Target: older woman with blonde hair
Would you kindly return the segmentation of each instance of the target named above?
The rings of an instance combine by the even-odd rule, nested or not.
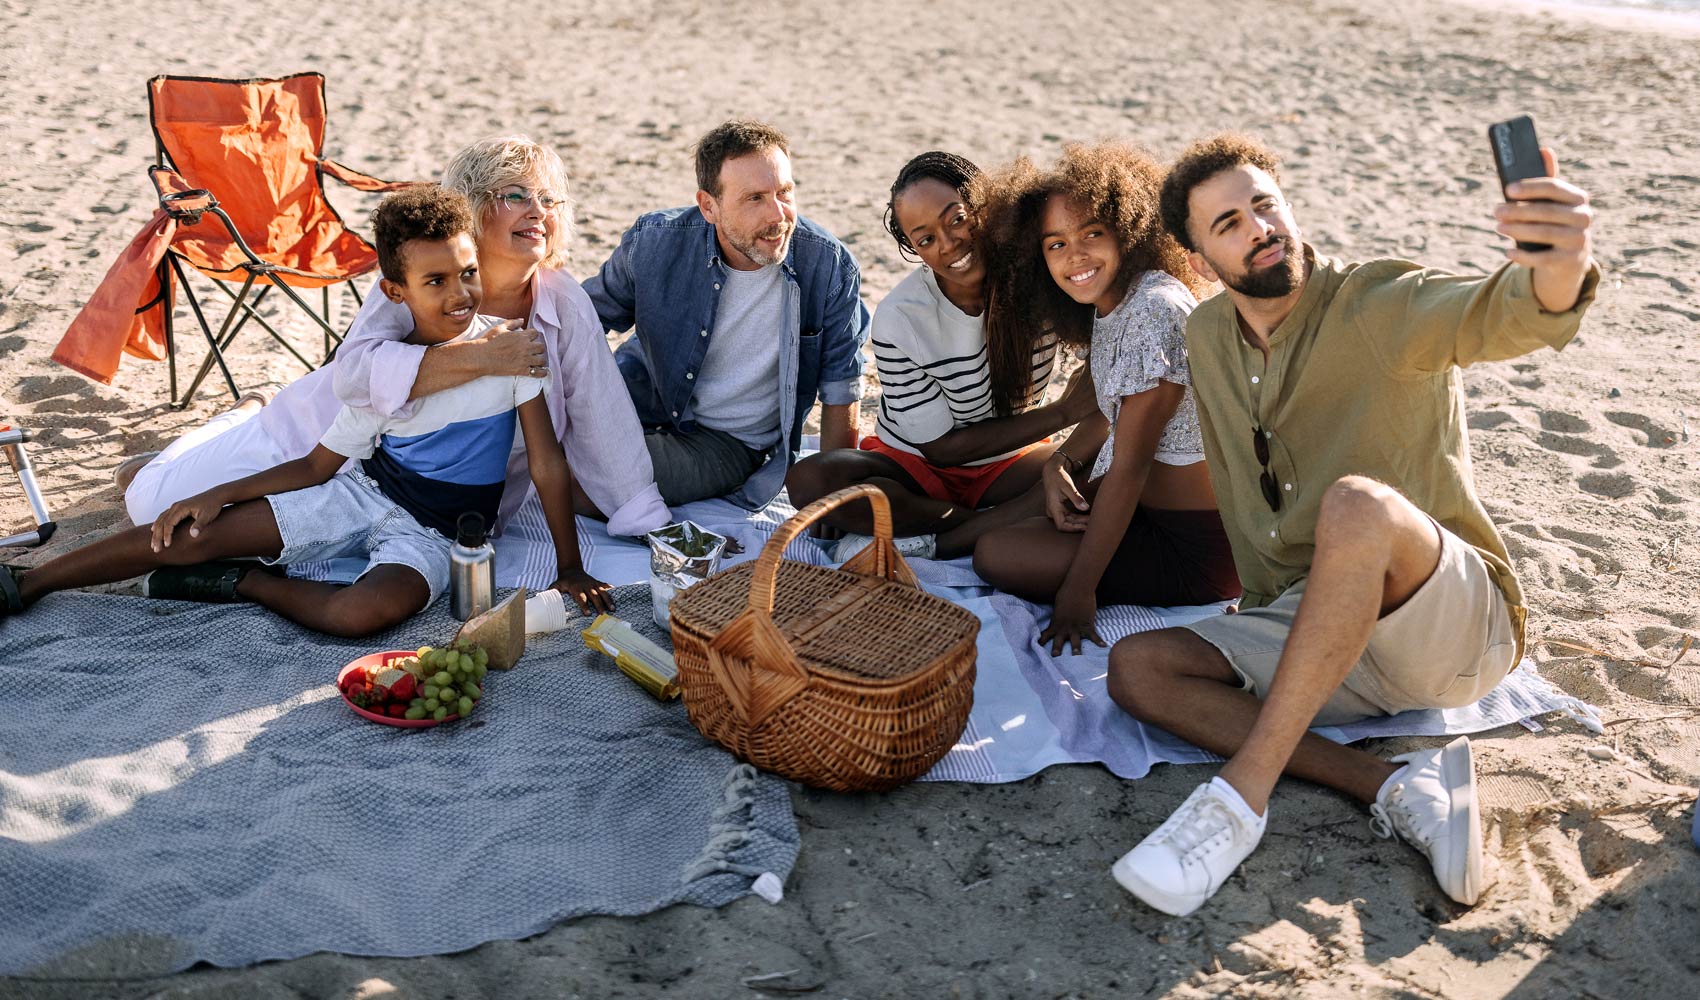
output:
[[[417,398],[488,375],[547,375],[546,399],[574,475],[577,512],[607,520],[611,533],[639,535],[671,520],[657,489],[637,418],[588,295],[562,267],[569,230],[566,171],[555,152],[521,134],[478,140],[456,153],[445,168],[442,184],[466,194],[475,210],[483,314],[508,320],[483,337],[428,347],[403,343],[413,326],[407,308],[378,294],[369,294],[334,362],[286,386],[269,404],[241,406],[182,438],[139,470],[125,492],[131,520],[147,524],[173,502],[219,484],[303,456],[319,440],[343,402],[389,415],[403,412]],[[504,524],[532,494],[523,449],[516,444],[498,520]]]

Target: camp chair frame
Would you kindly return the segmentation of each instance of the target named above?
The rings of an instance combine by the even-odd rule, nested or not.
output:
[[[20,482],[36,523],[35,529],[0,538],[0,547],[40,545],[50,539],[57,529],[35,479],[32,466],[23,445],[34,437],[29,430],[0,424],[0,448]]]
[[[170,404],[173,409],[185,409],[215,364],[234,400],[241,396],[224,354],[250,319],[311,371],[317,367],[257,311],[274,288],[296,304],[320,328],[324,336],[324,355],[320,365],[332,359],[343,335],[331,322],[331,286],[345,283],[359,305],[365,304],[356,280],[366,271],[322,284],[322,311],[318,311],[281,276],[291,274],[323,281],[327,275],[313,274],[263,259],[252,250],[210,189],[194,187],[177,169],[161,135],[154,105],[155,84],[163,82],[206,83],[239,86],[284,82],[304,77],[316,78],[322,104],[325,78],[317,72],[286,77],[238,79],[160,75],[149,80],[149,121],[155,137],[156,163],[148,169],[162,209],[182,226],[198,225],[209,212],[223,225],[233,245],[242,255],[229,280],[196,266],[232,302],[215,332],[184,271],[185,256],[173,246],[159,263],[158,272],[168,369]],[[174,276],[185,297],[207,343],[208,353],[188,387],[178,396],[174,310],[171,290]],[[324,195],[326,175],[361,191],[383,191],[411,185],[377,179],[323,156],[321,148],[312,150],[319,196],[335,220],[360,243],[370,248],[370,243],[354,232]],[[235,271],[243,272],[240,290],[231,291]]]

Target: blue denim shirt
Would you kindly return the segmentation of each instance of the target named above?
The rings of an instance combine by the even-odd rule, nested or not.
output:
[[[694,205],[644,214],[626,232],[610,258],[584,285],[606,330],[620,332],[635,326],[635,335],[619,347],[615,358],[645,428],[670,428],[686,434],[697,428],[690,403],[696,379],[713,335],[721,285],[727,271],[713,227]],[[869,335],[870,313],[859,299],[860,269],[848,249],[820,226],[799,215],[783,267],[789,319],[780,356],[780,423],[786,442],[728,499],[757,510],[781,492],[787,470],[800,448],[804,423],[816,397],[825,405],[847,405],[862,398],[862,347]]]

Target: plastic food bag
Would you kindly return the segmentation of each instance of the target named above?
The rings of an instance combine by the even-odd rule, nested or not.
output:
[[[656,625],[664,629],[670,628],[668,606],[675,595],[716,572],[728,539],[689,521],[680,521],[648,533],[651,550],[651,578],[652,617]]]

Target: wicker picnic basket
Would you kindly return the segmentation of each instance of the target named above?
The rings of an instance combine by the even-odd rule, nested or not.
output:
[[[963,731],[972,702],[979,620],[963,607],[924,592],[893,545],[890,509],[883,492],[866,485],[845,489],[814,502],[781,525],[756,559],[724,571],[682,592],[671,604],[671,633],[687,715],[699,731],[757,767],[813,786],[842,791],[880,791],[920,777],[952,747]],[[839,570],[782,560],[789,542],[829,511],[863,497],[874,506],[874,541]]]

